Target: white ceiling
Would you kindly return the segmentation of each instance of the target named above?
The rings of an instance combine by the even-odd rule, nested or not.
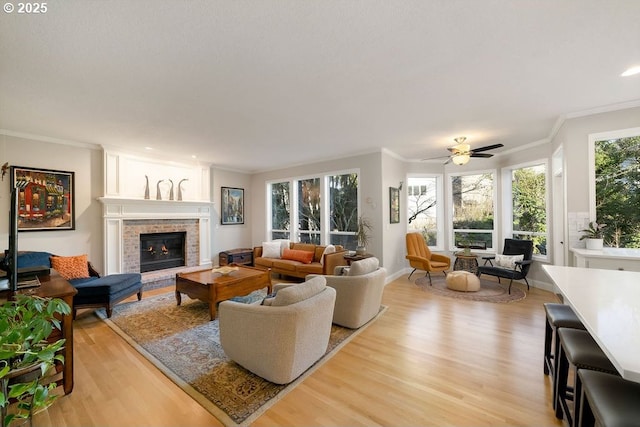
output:
[[[497,143],[506,145],[496,153],[549,138],[558,120],[571,113],[640,101],[640,75],[623,78],[619,75],[630,66],[640,64],[640,1],[630,0],[192,0],[52,0],[45,14],[33,15],[0,12],[0,127],[3,133],[142,150],[146,146],[154,147],[154,154],[189,161],[194,154],[205,163],[251,172],[386,149],[407,160],[445,155],[455,136],[466,135],[472,148]]]

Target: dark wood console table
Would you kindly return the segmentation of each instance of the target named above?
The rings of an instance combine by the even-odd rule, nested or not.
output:
[[[64,356],[64,364],[59,371],[62,377],[55,381],[64,388],[63,389],[66,395],[72,392],[74,383],[73,366],[73,296],[78,292],[70,283],[59,275],[55,270],[51,270],[51,274],[38,276],[41,285],[36,287],[20,289],[17,292],[21,294],[32,295],[47,298],[57,298],[61,299],[67,303],[71,309],[70,314],[62,316],[61,323],[62,330],[55,329],[49,337],[49,341],[56,341],[62,337],[66,340],[62,352]],[[11,291],[2,291],[0,294],[0,300],[6,300],[11,296]]]

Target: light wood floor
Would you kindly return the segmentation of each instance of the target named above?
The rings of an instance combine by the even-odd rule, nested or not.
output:
[[[439,297],[421,290],[404,276],[387,285],[382,303],[389,306],[386,313],[257,420],[254,425],[263,426],[283,425],[406,426],[490,426],[562,426],[554,416],[550,402],[551,382],[543,373],[544,302],[557,301],[552,293],[532,288],[525,300],[510,304],[464,301]],[[222,425],[89,311],[80,312],[75,324],[75,387],[72,394],[60,398],[52,407],[36,416],[33,424],[40,427],[59,426],[215,426]],[[145,295],[173,290],[166,288]]]

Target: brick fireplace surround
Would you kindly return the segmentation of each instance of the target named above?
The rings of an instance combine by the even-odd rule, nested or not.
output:
[[[186,232],[185,250],[186,254],[186,266],[142,273],[145,289],[169,285],[177,272],[198,270],[211,267],[210,228],[211,202],[167,201],[114,198],[99,198],[103,205],[105,274],[140,272],[140,243],[139,238],[141,233],[152,233],[182,231]]]

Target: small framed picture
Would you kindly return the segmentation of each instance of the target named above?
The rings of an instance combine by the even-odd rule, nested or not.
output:
[[[74,172],[15,166],[11,166],[11,186],[17,190],[18,208],[18,231],[26,231],[75,230],[75,215]]]
[[[244,224],[244,189],[240,188],[221,187],[221,225]]]
[[[390,212],[390,223],[400,223],[400,192],[399,188],[389,187]]]

